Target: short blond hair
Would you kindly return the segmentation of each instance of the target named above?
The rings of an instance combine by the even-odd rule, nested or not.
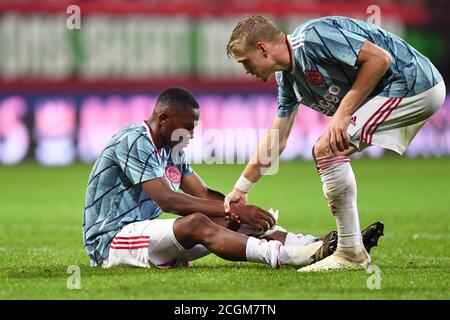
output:
[[[273,42],[279,39],[283,34],[275,25],[275,24],[263,16],[255,15],[251,15],[245,17],[237,24],[232,33],[226,48],[227,54],[229,57],[233,56],[237,53],[242,53],[249,48],[256,48],[257,43],[261,41]]]

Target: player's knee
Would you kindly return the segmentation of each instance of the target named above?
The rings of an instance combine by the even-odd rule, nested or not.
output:
[[[189,248],[197,244],[203,243],[203,239],[207,236],[205,234],[209,228],[208,227],[212,222],[205,214],[197,212],[188,215],[182,218],[177,219],[176,223],[174,226],[174,232],[176,237],[185,248]]]
[[[204,214],[199,212],[195,212],[186,217],[186,222],[188,225],[190,230],[192,230],[195,235],[200,236],[200,238],[203,233],[205,233],[208,228],[208,227],[212,222],[210,218]]]
[[[324,140],[322,137],[315,143],[315,144],[313,147],[312,152],[314,160],[318,158],[319,157],[332,156],[333,154],[329,146]]]
[[[318,139],[318,140],[313,147],[312,152],[313,158],[316,163],[316,159],[322,157],[346,156],[349,156],[358,151],[357,150],[353,145],[351,145],[345,150],[334,155],[327,140],[322,136]]]
[[[213,235],[216,231],[216,225],[209,217],[202,213],[193,213],[188,216],[188,221],[185,221],[188,223],[188,227],[191,231],[192,237],[194,239],[199,243],[206,245],[208,245]]]
[[[189,214],[189,215],[185,217],[190,226],[194,228],[196,227],[200,227],[203,225],[207,224],[210,220],[205,214],[198,212],[194,212],[196,213]]]

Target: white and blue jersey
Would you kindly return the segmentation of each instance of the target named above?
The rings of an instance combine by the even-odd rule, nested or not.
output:
[[[183,151],[176,157],[172,157],[172,148],[156,149],[149,129],[145,122],[141,124],[134,124],[122,130],[113,136],[95,163],[88,182],[82,227],[84,246],[86,251],[90,258],[91,266],[100,265],[108,257],[110,243],[119,231],[126,225],[133,222],[155,219],[162,214],[162,210],[140,186],[144,182],[153,179],[165,177],[173,190],[176,191],[180,188],[181,178],[193,172],[189,164],[185,160]]]
[[[369,41],[389,52],[392,58],[392,63],[388,70],[371,93],[368,99],[377,95],[387,97],[408,97],[416,95],[433,87],[442,80],[442,76],[428,59],[399,37],[376,26],[363,21],[344,17],[332,16],[307,21],[295,29],[293,33],[286,37],[291,48],[293,67],[292,71],[276,72],[276,78],[278,85],[278,117],[285,117],[294,111],[301,103],[325,115],[332,116],[336,111],[342,99],[354,84],[360,68],[356,63],[358,55],[364,42]]]

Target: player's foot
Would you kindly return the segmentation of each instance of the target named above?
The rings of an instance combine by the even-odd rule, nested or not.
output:
[[[375,222],[369,226],[361,232],[364,246],[368,253],[370,253],[371,248],[375,246],[378,246],[378,241],[380,237],[384,235],[384,224],[381,222]]]
[[[361,244],[361,246],[357,248],[347,249],[343,249],[339,248],[331,255],[311,265],[299,269],[296,271],[303,272],[314,272],[327,271],[348,270],[367,269],[370,265],[371,261],[370,257],[365,248]]]
[[[329,256],[334,252],[336,251],[337,247],[337,242],[338,238],[337,233],[336,231],[332,231],[322,238],[319,238],[318,241],[322,241],[322,246],[316,251],[312,257],[311,264],[315,263]]]
[[[300,245],[284,246],[284,255],[282,258],[283,264],[299,267],[307,266],[314,263],[317,252],[321,250],[324,246],[324,240],[320,240],[311,243],[307,245]]]
[[[364,246],[367,252],[370,253],[371,248],[378,245],[378,241],[381,236],[384,235],[384,224],[380,222],[375,222],[369,226],[361,232]],[[338,236],[336,231],[332,231],[322,238],[318,238],[318,240],[323,241],[323,245],[316,252],[313,257],[312,263],[317,262],[329,256],[335,252],[337,248]]]

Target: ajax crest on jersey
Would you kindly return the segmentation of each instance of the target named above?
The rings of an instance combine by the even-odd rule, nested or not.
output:
[[[315,70],[307,70],[306,72],[305,70],[305,75],[308,81],[313,85],[319,85],[323,83],[324,83],[324,78],[322,74],[319,71]]]
[[[165,174],[168,180],[169,180],[173,183],[180,183],[181,179],[181,174],[179,170],[176,166],[172,165],[165,168]]]

